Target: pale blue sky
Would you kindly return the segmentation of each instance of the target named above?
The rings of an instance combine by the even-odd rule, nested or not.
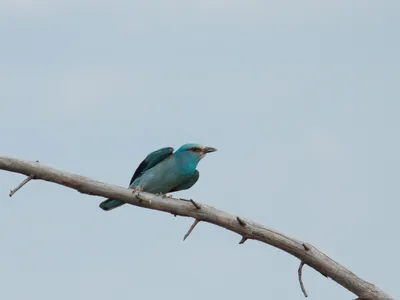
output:
[[[0,7],[0,133],[2,137],[1,155],[40,161],[53,167],[123,186],[127,185],[134,170],[148,152],[169,145],[176,148],[189,141],[216,147],[219,151],[206,157],[199,165],[200,180],[191,190],[176,193],[259,222],[314,245],[361,277],[374,283],[396,298],[400,297],[398,285],[399,254],[400,104],[400,1],[393,1],[271,1],[154,1],[0,0]],[[192,220],[126,205],[107,214],[98,208],[100,198],[83,195],[66,188],[43,182],[30,183],[10,199],[7,192],[22,180],[22,176],[0,172],[0,299],[7,299],[186,299],[303,299],[297,279],[298,260],[272,247],[253,241],[238,246],[239,236],[208,224],[200,224],[186,242],[181,240]],[[352,299],[353,294],[309,268],[304,269],[304,281],[311,299]]]

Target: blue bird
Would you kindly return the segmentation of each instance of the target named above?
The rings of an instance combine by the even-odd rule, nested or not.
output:
[[[202,146],[202,145],[190,143],[182,146],[176,151],[171,147],[162,148],[151,153],[142,161],[134,173],[129,184],[129,188],[138,191],[143,191],[155,194],[160,194],[164,195],[168,193],[189,189],[199,180],[199,173],[196,169],[199,162],[207,153],[216,152],[216,148]],[[107,211],[118,207],[126,203],[119,200],[107,199],[100,204],[100,208]]]

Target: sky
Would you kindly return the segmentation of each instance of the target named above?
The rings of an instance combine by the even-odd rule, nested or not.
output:
[[[185,143],[194,142],[218,148],[218,152],[210,154],[199,163],[200,179],[193,188],[172,195],[198,201],[257,222],[313,245],[364,279],[373,283],[395,298],[399,298],[398,278],[400,243],[399,239],[400,121],[400,1],[314,1],[225,0],[183,1],[0,0],[0,117],[1,155],[40,162],[55,168],[126,187],[136,167],[149,152],[167,146],[177,148]],[[240,236],[213,225],[200,223],[186,241],[181,240],[194,220],[128,205],[106,213],[97,207],[103,198],[84,195],[64,187],[40,181],[31,182],[9,199],[8,192],[25,178],[21,175],[1,171],[0,176],[0,298],[5,299],[175,299],[304,299],[297,277],[298,260],[277,248],[251,240],[239,246]],[[304,267],[303,280],[310,299],[355,299],[354,295],[312,269]]]

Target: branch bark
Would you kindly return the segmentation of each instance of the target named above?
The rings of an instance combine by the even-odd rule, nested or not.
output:
[[[260,241],[280,249],[296,257],[305,264],[316,270],[325,276],[330,278],[362,299],[367,300],[373,300],[377,299],[384,300],[394,299],[374,285],[360,278],[350,271],[321,252],[313,246],[287,236],[275,230],[267,228],[255,222],[232,215],[207,205],[189,200],[162,197],[144,192],[133,192],[128,189],[94,180],[80,175],[69,173],[51,168],[37,162],[24,161],[8,157],[0,156],[0,169],[29,176],[35,180],[42,180],[62,185],[76,190],[84,194],[117,199],[136,206],[170,213],[176,215],[191,217],[196,220],[211,223],[237,233],[242,236],[244,240],[251,239]]]

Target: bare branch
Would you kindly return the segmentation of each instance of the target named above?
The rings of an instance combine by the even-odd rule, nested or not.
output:
[[[393,300],[393,298],[372,284],[358,277],[353,273],[308,243],[305,247],[303,242],[287,236],[275,230],[268,228],[249,220],[244,221],[238,217],[232,215],[207,205],[198,203],[202,208],[193,210],[193,203],[173,198],[166,200],[161,196],[144,192],[140,193],[141,202],[135,193],[128,189],[90,179],[86,177],[54,169],[37,163],[0,156],[0,169],[29,176],[35,176],[35,178],[59,184],[76,190],[84,194],[116,199],[136,206],[165,212],[177,215],[189,217],[225,228],[249,239],[257,240],[282,250],[296,257],[312,268],[325,275],[364,300]]]
[[[9,196],[10,197],[11,197],[20,189],[31,180],[35,178],[33,177],[35,176],[31,175],[24,180],[14,189],[10,191]]]
[[[187,233],[185,235],[183,239],[185,241],[187,237],[191,234],[192,230],[196,227],[195,226],[201,221],[196,219],[189,229]]]
[[[301,289],[305,297],[308,297],[308,295],[305,289],[302,279],[302,269],[305,264],[302,260],[302,262],[300,264],[298,271],[298,276]]]
[[[195,200],[190,199],[190,201],[196,209],[201,209],[201,206],[194,201]]]

